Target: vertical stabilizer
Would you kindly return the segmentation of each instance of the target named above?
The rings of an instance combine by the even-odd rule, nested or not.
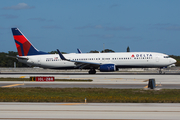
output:
[[[16,46],[19,56],[23,56],[34,55],[47,54],[49,53],[42,52],[36,49],[29,41],[18,28],[11,28],[12,30],[13,35],[15,42]]]

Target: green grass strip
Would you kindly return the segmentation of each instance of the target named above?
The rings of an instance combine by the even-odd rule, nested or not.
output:
[[[88,103],[140,103],[180,103],[180,90],[178,89],[164,89],[156,91],[156,90],[133,89],[115,89],[95,88],[0,88],[0,102],[84,102],[85,98],[86,98]]]
[[[88,79],[55,79],[55,81],[59,81],[70,82],[91,82],[94,80]],[[0,81],[30,81],[30,78],[0,78]]]

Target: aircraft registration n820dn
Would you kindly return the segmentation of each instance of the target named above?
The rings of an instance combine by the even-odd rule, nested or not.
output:
[[[119,67],[120,68],[160,68],[160,74],[161,72],[161,68],[169,66],[177,62],[176,61],[176,60],[172,58],[165,54],[153,52],[127,52],[105,53],[91,53],[69,54],[63,54],[58,50],[57,50],[59,54],[51,54],[37,50],[23,34],[18,28],[12,28],[12,31],[18,53],[17,57],[18,61],[27,64],[31,66],[36,66],[44,68],[55,69],[89,69],[89,74],[95,74],[97,69],[101,72],[110,72],[117,71]]]

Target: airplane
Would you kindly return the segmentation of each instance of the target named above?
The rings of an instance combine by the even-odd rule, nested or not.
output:
[[[111,72],[116,71],[120,68],[160,68],[159,73],[162,73],[161,68],[166,67],[172,65],[177,62],[176,61],[176,60],[163,53],[151,52],[127,52],[105,53],[84,53],[66,54],[62,54],[57,48],[58,54],[51,54],[41,51],[40,51],[34,47],[18,28],[11,28],[15,42],[18,53],[17,57],[16,57],[18,61],[29,65],[39,67],[53,69],[89,69],[89,74],[96,74],[96,72],[97,68],[100,72]]]

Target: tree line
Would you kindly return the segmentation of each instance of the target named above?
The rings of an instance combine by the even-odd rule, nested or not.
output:
[[[29,67],[27,65],[20,62],[17,62],[19,61],[15,58],[9,57],[7,56],[14,56],[15,57],[19,54],[17,52],[9,51],[8,53],[2,52],[0,52],[0,67],[14,67],[14,62],[15,62],[17,67]]]

